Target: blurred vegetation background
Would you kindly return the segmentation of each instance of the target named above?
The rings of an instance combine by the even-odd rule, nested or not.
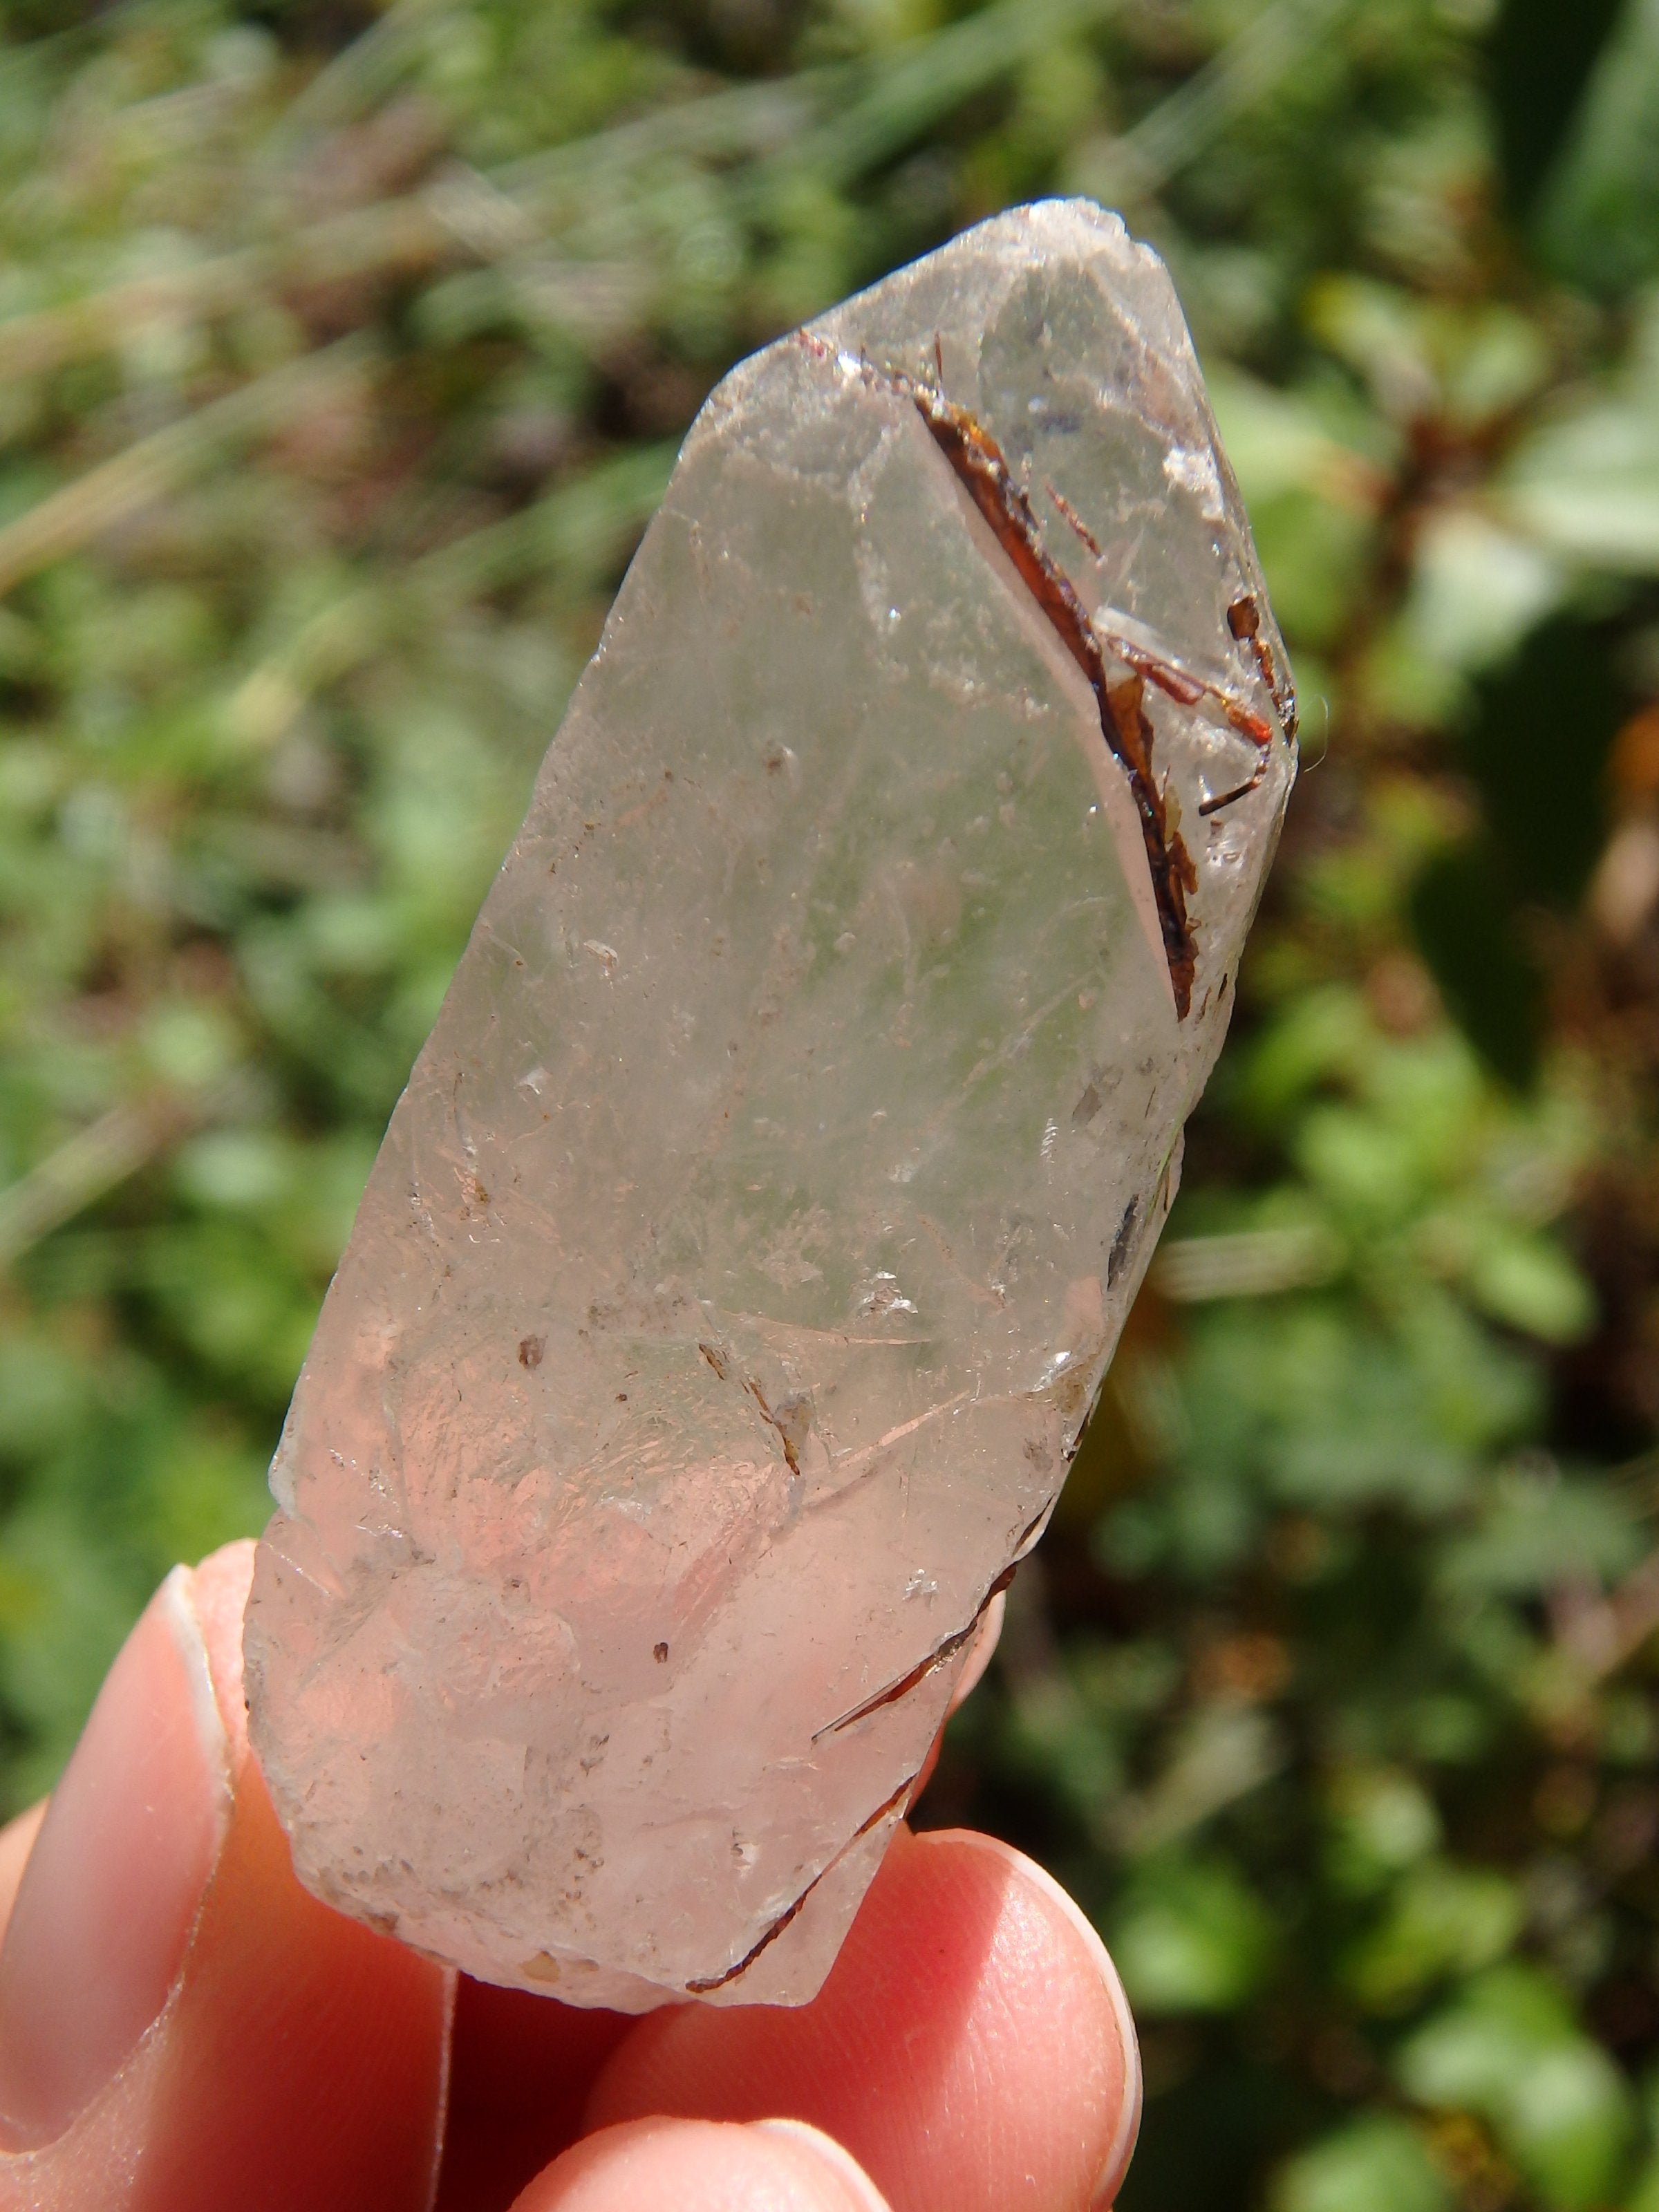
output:
[[[1126,2208],[1322,2212],[1659,2212],[1659,3],[1647,0],[9,0],[0,35],[0,1792],[13,1808],[51,1782],[116,1644],[159,1572],[262,1522],[264,1465],[380,1133],[682,433],[713,380],[750,348],[999,205],[1055,190],[1097,195],[1166,254],[1189,313],[1307,699],[1308,759],[1222,1067],[1190,1136],[1186,1191],[1042,1555],[1017,1583],[999,1665],[954,1729],[926,1817],[989,1824],[1052,1864],[1108,1933],[1144,2022],[1149,2102]]]

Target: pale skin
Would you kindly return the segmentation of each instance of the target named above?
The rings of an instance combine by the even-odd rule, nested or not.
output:
[[[118,1657],[55,1797],[0,1833],[0,2212],[1085,2212],[1110,2204],[1132,2148],[1140,2094],[1133,2031],[1115,1972],[1081,1914],[1045,1874],[1003,1844],[966,1832],[898,1834],[823,1993],[804,2008],[677,2007],[635,2021],[468,1982],[324,1908],[300,1889],[244,1732],[238,1633],[252,1547],[234,1545],[163,1588]]]

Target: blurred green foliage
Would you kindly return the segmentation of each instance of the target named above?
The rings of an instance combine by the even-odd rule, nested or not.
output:
[[[1309,2212],[1659,2212],[1659,6],[1615,0],[143,0],[82,10],[24,1],[0,47],[0,1785],[14,1806],[51,1781],[123,1630],[163,1568],[260,1523],[264,1462],[377,1139],[685,423],[732,358],[983,212],[1054,189],[1108,199],[1167,255],[1188,309],[1309,702],[1310,751],[1225,1059],[1189,1137],[1186,1188],[1041,1557],[1016,1585],[999,1664],[953,1729],[927,1817],[985,1821],[1054,1865],[1111,1937],[1145,2026],[1147,2118],[1125,2206]]]

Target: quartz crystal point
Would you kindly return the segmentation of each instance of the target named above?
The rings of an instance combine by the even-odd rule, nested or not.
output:
[[[1181,1130],[1221,1043],[1236,968],[1294,772],[1291,695],[1248,529],[1167,271],[1115,217],[1075,200],[992,219],[735,368],[695,422],[380,1152],[276,1452],[246,1635],[252,1736],[302,1880],[330,1904],[489,1980],[632,2010],[676,1999],[797,2003],[817,1990],[937,1734],[984,1610],[1042,1530],[1174,1191]]]

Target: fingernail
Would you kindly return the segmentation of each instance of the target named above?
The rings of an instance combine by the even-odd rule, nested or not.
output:
[[[1070,1906],[1079,1929],[1091,1941],[1116,2021],[1125,2071],[1123,2098],[1117,2129],[1097,2179],[1091,2202],[1094,2212],[1103,2212],[1113,2203],[1133,2154],[1143,2112],[1143,2078],[1137,2031],[1129,2003],[1115,1966],[1096,1929],[1076,1905],[1056,1883],[1054,1891]]]
[[[105,2085],[161,2010],[178,1972],[228,1820],[231,1796],[224,1734],[215,1700],[205,1646],[190,1602],[190,1576],[179,1567],[162,1584],[118,1653],[46,1812],[0,1951],[0,2125],[9,2148],[29,2150],[56,2140]]]
[[[1143,2081],[1137,2033],[1131,2008],[1115,1966],[1097,1929],[1067,1892],[1043,1868],[1002,1841],[971,1832],[957,1832],[956,1841],[973,1844],[1004,1859],[1024,1881],[1041,1891],[1076,1933],[1100,1978],[1112,2009],[1124,2068],[1121,2101],[1115,2127],[1098,2171],[1090,2199],[1091,2212],[1103,2212],[1113,2204],[1134,2149],[1142,2113]]]
[[[1116,2126],[1099,2169],[1090,2201],[1093,2212],[1103,2212],[1115,2201],[1133,2152],[1142,2115],[1143,2086],[1138,2037],[1131,2008],[1116,1967],[1097,1929],[1069,1893],[1042,1867],[1022,1858],[1021,1871],[1025,1879],[1041,1887],[1070,1922],[1094,1963],[1110,2002],[1118,2033],[1124,2071],[1121,2102]]]
[[[991,1600],[975,1632],[965,1662],[951,1694],[951,1710],[953,1713],[963,1704],[982,1678],[996,1650],[1003,1627],[1006,1604],[1006,1592],[1000,1592]]]
[[[754,2130],[787,2142],[838,2182],[845,2197],[846,2212],[890,2212],[887,2201],[854,2157],[842,2145],[809,2124],[791,2118],[774,2118],[750,2123]]]

